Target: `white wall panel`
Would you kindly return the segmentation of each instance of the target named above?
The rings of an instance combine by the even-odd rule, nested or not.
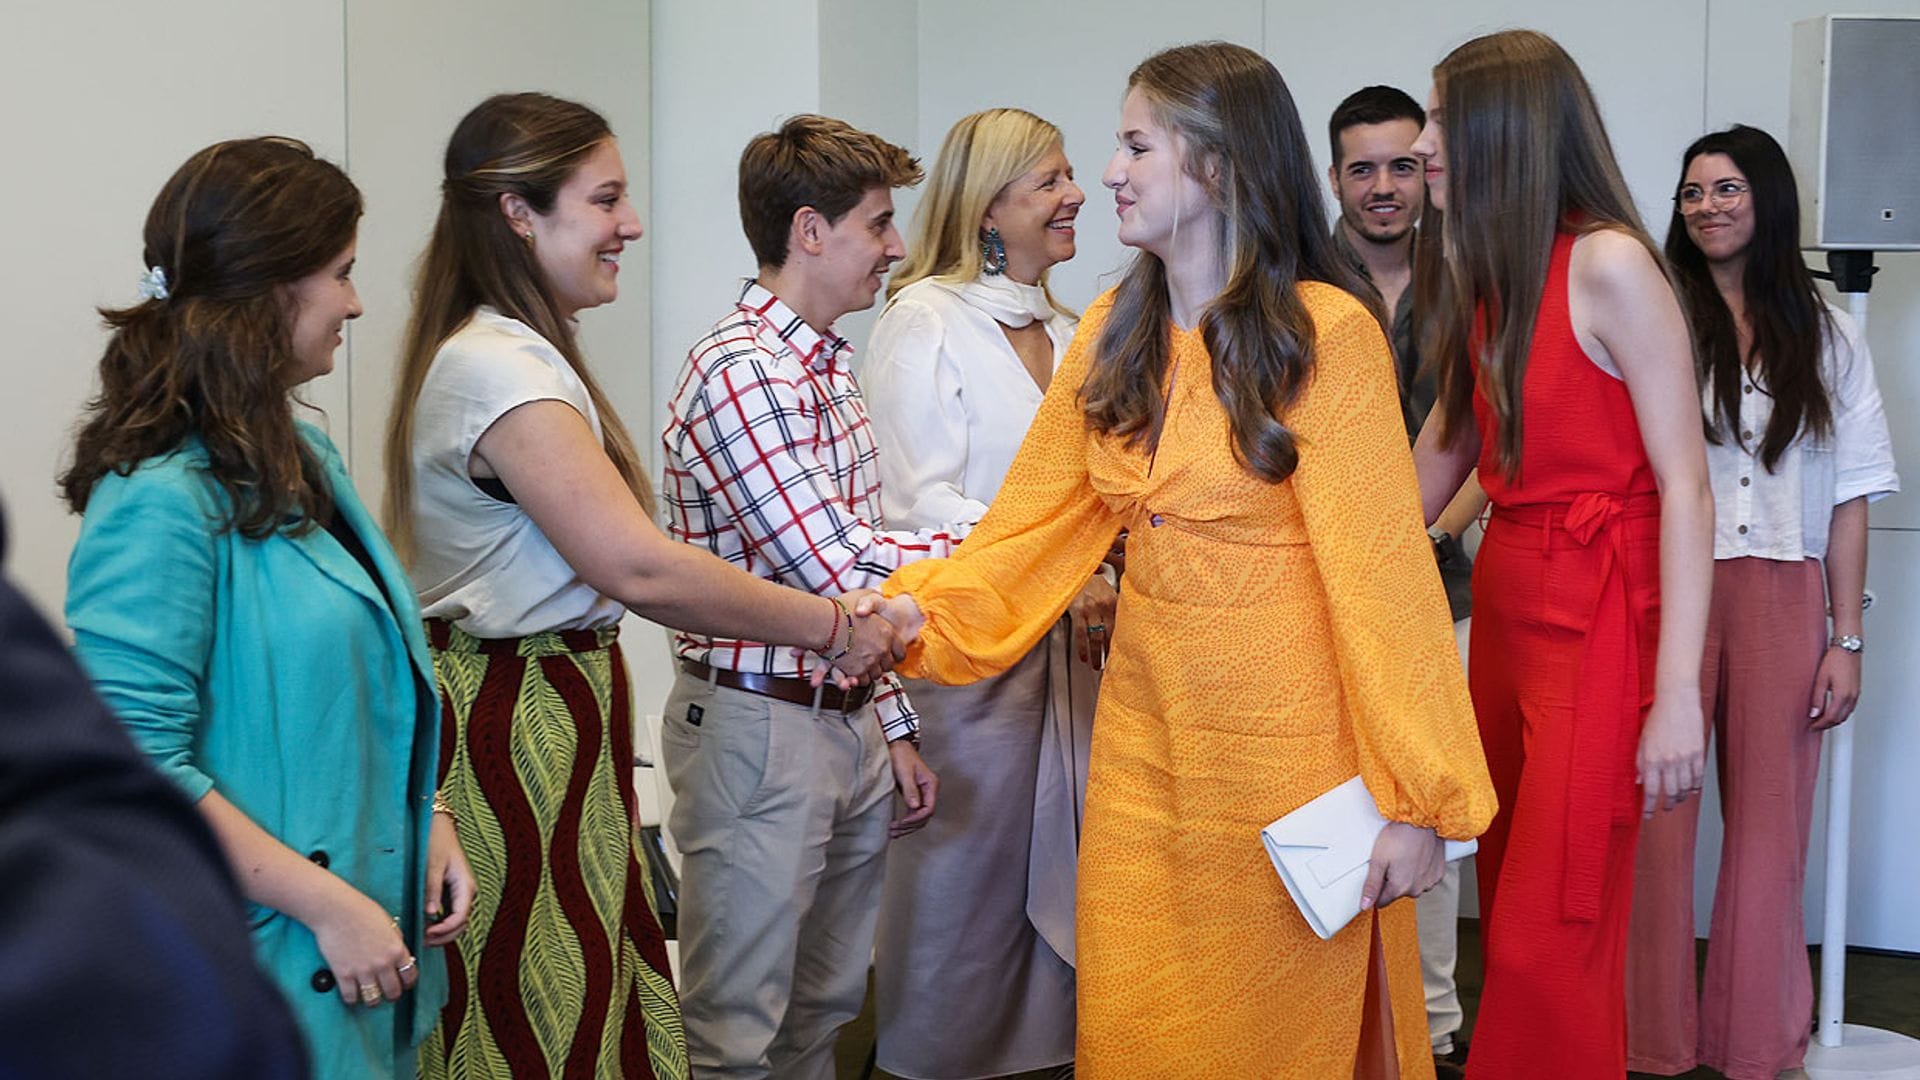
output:
[[[0,36],[0,98],[7,102],[0,130],[8,167],[0,172],[0,202],[13,208],[0,265],[0,299],[13,341],[0,361],[7,390],[0,400],[0,499],[4,499],[8,534],[6,570],[56,621],[64,597],[66,559],[79,524],[54,498],[53,475],[69,454],[71,428],[96,386],[95,371],[105,339],[93,307],[131,303],[141,266],[141,230],[148,207],[167,177],[195,151],[222,138],[271,133],[298,136],[338,162],[344,150],[343,33],[341,6],[284,0],[183,0],[166,4],[131,4],[109,0],[15,0],[7,5],[7,32]],[[337,374],[313,384],[308,398],[328,411],[336,435],[344,429],[345,381]]]
[[[1875,530],[1867,586],[1877,597],[1863,624],[1869,644],[1864,660],[1862,698],[1855,715],[1855,760],[1850,842],[1848,944],[1920,952],[1920,923],[1912,897],[1920,893],[1920,850],[1913,839],[1913,823],[1920,820],[1920,785],[1914,782],[1920,751],[1920,670],[1913,661],[1920,636],[1920,591],[1915,588],[1915,568],[1920,566],[1920,531]],[[1821,928],[1825,822],[1825,765],[1823,761],[1821,801],[1814,825],[1807,905],[1809,940],[1818,942]]]
[[[938,146],[921,142],[919,129],[917,7],[899,0],[825,0],[820,5],[819,45],[821,58],[819,110],[909,149],[929,172]],[[866,341],[884,303],[884,291],[870,308],[845,315],[835,323],[838,331],[859,349]],[[919,187],[894,191],[893,195],[900,234],[910,242],[909,223],[920,194]]]
[[[776,126],[786,116],[819,108],[822,59],[816,47],[821,27],[817,3],[766,3],[753,0],[714,0],[701,3],[660,3],[654,10],[651,76],[654,96],[653,193],[659,213],[650,224],[654,279],[653,372],[655,395],[653,420],[635,433],[650,464],[659,468],[659,437],[674,379],[690,346],[737,295],[738,281],[755,273],[755,262],[741,229],[736,196],[738,158],[749,138]]]

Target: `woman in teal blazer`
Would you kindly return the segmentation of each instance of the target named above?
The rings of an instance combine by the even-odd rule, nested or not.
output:
[[[350,277],[361,197],[344,174],[290,139],[251,139],[219,144],[192,157],[164,188],[148,218],[143,302],[104,315],[115,331],[101,363],[101,395],[92,403],[61,485],[84,523],[69,566],[68,621],[95,685],[155,765],[188,793],[214,828],[248,896],[256,955],[301,1020],[316,1078],[412,1077],[415,1045],[430,1029],[447,997],[446,967],[438,951],[463,925],[473,888],[450,816],[435,812],[433,788],[439,740],[432,671],[411,586],[324,434],[293,419],[288,392],[330,368],[343,324],[361,311]]]

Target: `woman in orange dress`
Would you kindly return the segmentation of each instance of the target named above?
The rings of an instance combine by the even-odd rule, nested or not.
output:
[[[1376,848],[1367,893],[1377,906],[1430,887],[1443,870],[1439,837],[1475,837],[1495,809],[1419,504],[1388,345],[1376,318],[1345,290],[1349,273],[1329,247],[1317,183],[1294,103],[1277,71],[1253,51],[1218,43],[1174,48],[1146,59],[1130,78],[1117,150],[1102,182],[1116,193],[1122,242],[1141,250],[1123,281],[1091,306],[991,510],[955,557],[903,568],[886,585],[897,616],[921,634],[901,671],[951,684],[987,677],[1018,661],[1059,617],[1122,527],[1131,530],[1116,633],[1095,721],[1077,916],[1080,966],[1077,1066],[1081,1078],[1260,1077],[1431,1076],[1412,904],[1393,905],[1321,942],[1289,900],[1258,840],[1263,826],[1360,773],[1389,821]]]

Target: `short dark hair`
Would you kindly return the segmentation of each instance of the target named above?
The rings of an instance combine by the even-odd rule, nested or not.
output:
[[[745,148],[739,164],[739,203],[744,230],[759,263],[777,269],[786,263],[789,231],[794,215],[803,207],[813,207],[834,226],[874,188],[917,185],[924,176],[917,161],[904,149],[837,119],[805,113],[790,118],[779,130],[754,137]]]
[[[1333,112],[1329,122],[1329,132],[1331,160],[1337,167],[1342,157],[1341,134],[1350,127],[1388,122],[1401,119],[1412,120],[1417,126],[1424,127],[1426,120],[1425,110],[1406,92],[1392,86],[1374,85],[1359,89],[1342,101]]]

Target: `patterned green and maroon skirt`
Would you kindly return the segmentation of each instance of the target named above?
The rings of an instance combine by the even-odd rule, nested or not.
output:
[[[548,632],[517,639],[478,639],[436,619],[427,626],[442,703],[441,790],[456,814],[459,838],[479,888],[469,924],[446,952],[451,993],[440,1024],[420,1049],[422,1077],[687,1078],[686,1044],[663,937],[639,847],[632,780],[632,715],[617,630]]]

